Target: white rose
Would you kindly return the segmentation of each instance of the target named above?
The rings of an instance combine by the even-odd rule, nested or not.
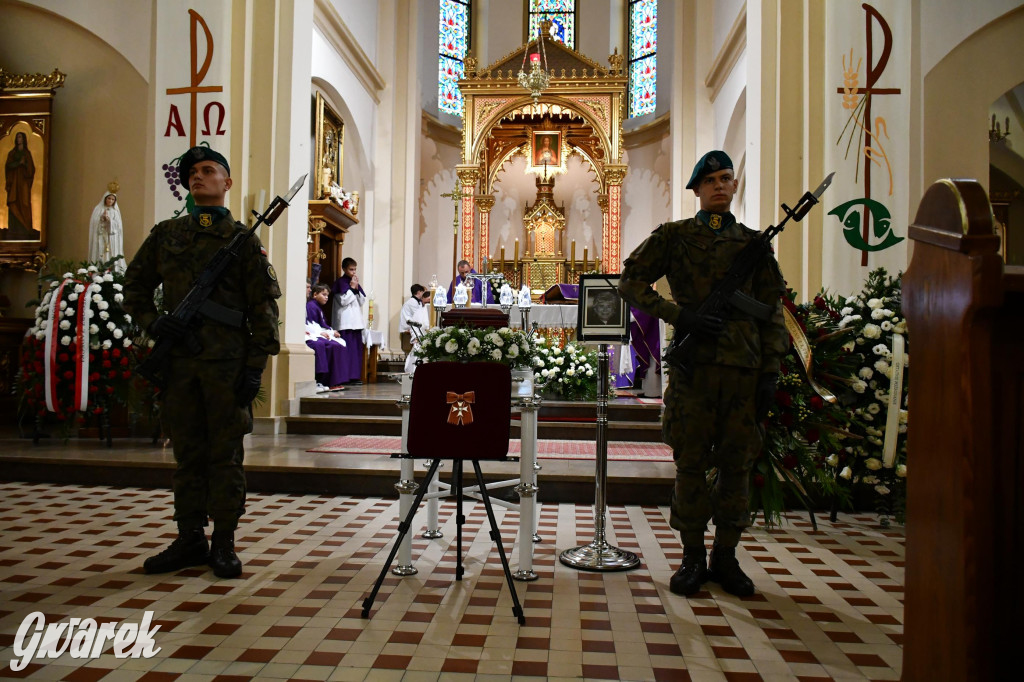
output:
[[[123,345],[126,349],[132,345],[132,341],[131,339],[127,337],[123,339]]]
[[[71,325],[70,321],[65,319],[61,321],[59,325],[60,329],[65,330],[66,330],[70,329]]]
[[[500,350],[496,349],[493,349],[490,355],[493,359],[499,362],[502,358],[502,354]]]
[[[85,290],[85,286],[81,284],[77,284],[74,288],[74,292],[80,294],[84,292]]]
[[[123,290],[123,286],[119,283],[115,283],[114,282],[113,287],[116,291],[121,291]]]
[[[109,319],[109,313],[106,311],[100,311],[99,314],[100,319],[105,320]]]
[[[91,324],[89,327],[90,334],[98,334],[99,332],[99,328],[96,324]]]
[[[557,357],[554,362],[558,365],[560,366],[564,364],[564,357]]]
[[[907,468],[905,464],[901,464],[896,467],[895,472],[897,476],[902,478],[906,477],[907,473]]]
[[[884,485],[876,485],[874,489],[881,495],[886,495],[891,492],[889,488]]]
[[[450,353],[454,353],[459,347],[457,341],[451,338],[444,346],[446,352]]]
[[[881,311],[884,317],[888,318],[892,318],[894,314],[893,311],[886,308],[883,308]],[[896,319],[898,318],[894,318],[892,319]]]
[[[550,373],[548,369],[543,369],[541,372],[541,376],[544,377],[548,377]]]
[[[566,371],[566,376],[574,376],[576,372],[574,371],[576,370],[571,367]]]
[[[70,345],[72,338],[73,337],[67,336],[62,336],[60,340],[60,343],[65,346],[66,346]]]
[[[65,272],[62,276],[63,279],[69,279],[73,277],[73,274],[70,272]]]
[[[97,303],[97,308],[100,310],[107,310],[109,307],[109,303],[106,301],[102,300]]]
[[[857,380],[852,383],[851,387],[856,393],[861,394],[865,392],[867,385],[862,381]]]
[[[108,273],[104,274],[103,279],[107,282],[112,282],[113,280],[113,276],[112,274],[108,272]]]
[[[871,311],[871,319],[878,320],[883,319],[886,317],[884,309],[877,308]]]
[[[865,465],[869,470],[876,471],[882,468],[882,462],[876,458],[872,457],[865,460]]]
[[[94,303],[98,303],[103,300],[101,296],[98,294],[92,294],[91,299]]]
[[[840,473],[839,476],[849,481],[852,475],[852,471],[850,467],[846,465]]]
[[[67,301],[62,301],[61,309],[64,310],[68,307],[67,303],[77,301],[78,295],[74,293],[69,293]]]
[[[104,349],[110,349],[113,343],[109,340],[104,340],[100,346]],[[151,339],[149,341],[149,347],[153,347],[155,344],[155,340]]]
[[[866,367],[864,367],[859,370],[858,375],[861,378],[865,380],[870,380],[873,375],[873,369]]]
[[[588,367],[586,374],[587,377],[592,377],[593,375],[593,371]]]
[[[478,338],[471,338],[467,345],[467,351],[469,355],[475,355],[479,353],[481,344]]]
[[[517,345],[511,344],[506,352],[510,358],[514,358],[518,357],[519,353],[519,348]]]
[[[878,339],[881,335],[881,331],[880,327],[874,324],[869,323],[864,326],[862,333],[864,337],[872,339]]]
[[[123,337],[123,331],[120,329],[116,329],[113,331],[113,335],[115,339],[119,339]]]
[[[836,466],[839,460],[837,455],[833,453],[826,459],[826,463],[831,466]]]
[[[883,303],[880,299],[876,298],[868,299],[867,306],[872,309],[876,309],[882,307]]]
[[[106,327],[107,329],[112,331],[116,328],[116,324],[112,321],[111,321],[107,323]]]

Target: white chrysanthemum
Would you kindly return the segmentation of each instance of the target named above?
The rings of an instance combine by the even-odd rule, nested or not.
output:
[[[439,348],[444,346],[447,339],[447,334],[442,334],[438,336],[435,342],[435,346]]]
[[[113,280],[113,276],[112,274],[108,272],[108,273],[104,274],[103,278],[105,282],[112,282]]]
[[[500,361],[502,358],[502,354],[500,350],[496,349],[493,349],[490,355],[495,361]]]
[[[98,267],[94,265],[89,265],[86,270],[90,273],[97,273],[98,271]]]
[[[873,421],[874,417],[870,414],[866,413],[862,415],[861,414],[861,418],[866,421]]]
[[[907,467],[905,464],[901,464],[896,467],[895,472],[897,476],[902,478],[907,476]]]
[[[124,322],[127,323],[131,323],[133,318],[129,314],[125,314],[124,317]]]
[[[883,403],[888,401],[889,396],[887,392],[881,389],[877,389],[873,392],[876,399]]]
[[[71,342],[72,338],[73,337],[67,336],[62,336],[60,340],[60,343],[65,346],[69,346]]]
[[[39,331],[35,333],[35,338],[38,340],[44,340],[46,334],[44,330]]]
[[[881,335],[881,328],[877,325],[871,323],[867,323],[864,327],[862,331],[863,337],[871,339],[878,339]]]
[[[846,465],[840,473],[839,477],[849,480],[852,475],[852,471],[850,467]]]
[[[879,413],[881,408],[878,403],[873,402],[868,405],[867,409],[870,414],[874,415]]]
[[[81,284],[76,284],[74,288],[74,292],[79,294],[85,291],[85,286]]]
[[[874,457],[872,457],[865,460],[865,467],[872,471],[876,471],[882,468],[882,461]]]
[[[109,317],[109,312],[105,311],[100,311],[99,314],[100,319],[107,320]]]
[[[550,353],[549,349],[547,348],[542,348],[541,351],[544,355],[549,355]]]
[[[130,338],[126,337],[123,340],[123,345],[126,349],[132,345],[132,341]]]
[[[888,363],[885,359],[879,359],[874,364],[874,368],[879,372],[884,373],[891,368]]]
[[[76,274],[88,274],[88,270],[84,267],[80,268],[76,271]]]
[[[457,350],[459,346],[457,340],[451,339],[446,342],[444,347],[446,352],[453,353]]]
[[[538,367],[543,367],[544,363],[543,359],[538,356],[534,358],[534,365]]]
[[[110,349],[113,343],[109,340],[104,340],[100,346],[104,349]],[[151,339],[150,338],[148,346],[152,348],[155,344],[155,340]]]
[[[123,331],[120,329],[115,329],[112,333],[115,339],[119,339],[123,337]]]
[[[867,306],[872,309],[876,309],[883,306],[883,301],[877,298],[872,298],[867,301]]]
[[[63,279],[69,279],[73,278],[73,274],[70,272],[65,272],[62,276]]]
[[[59,325],[60,329],[65,330],[66,330],[70,329],[71,325],[70,321],[65,319],[61,321]]]
[[[852,315],[853,311],[852,307],[847,306],[841,309],[840,314],[844,316],[848,316]]]
[[[859,299],[855,296],[850,296],[852,297],[847,298],[845,302],[848,305],[852,305],[859,304]]]
[[[68,308],[61,308],[69,311],[75,307],[69,304],[77,302],[78,298],[78,294],[74,293],[69,293],[67,301],[69,303]],[[69,314],[73,314],[70,311]]]
[[[116,328],[116,324],[112,321],[109,321],[106,326],[107,329],[112,331]]]
[[[102,301],[102,297],[98,294],[92,294],[91,299],[94,303],[98,303]]]
[[[119,292],[123,290],[123,286],[119,283],[114,283],[112,288],[116,291],[120,291]]]
[[[66,301],[61,301],[59,305],[60,310],[65,310],[68,306],[68,302]]]
[[[859,370],[858,375],[861,379],[868,380],[872,378],[873,374],[873,370],[867,367],[863,367]]]
[[[859,381],[855,381],[851,384],[851,388],[857,393],[860,394],[864,393],[867,387],[867,383],[857,380]]]
[[[497,333],[503,335],[503,336],[508,334],[512,331],[507,327],[502,327],[497,330]]]
[[[48,319],[44,319],[40,325],[43,330],[48,329],[50,324],[50,320]]]
[[[95,324],[91,324],[89,327],[90,334],[98,334],[99,332],[99,327]]]

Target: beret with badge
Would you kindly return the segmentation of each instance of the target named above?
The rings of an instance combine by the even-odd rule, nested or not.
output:
[[[179,165],[179,177],[186,188],[189,186],[189,172],[194,165],[202,161],[211,161],[217,163],[223,167],[230,178],[230,170],[229,165],[225,157],[216,151],[210,148],[201,146],[196,146],[189,149],[181,158]]]
[[[716,150],[712,150],[704,155],[695,165],[686,189],[692,189],[696,188],[698,182],[706,175],[725,169],[733,169],[734,167],[731,159],[724,151]]]

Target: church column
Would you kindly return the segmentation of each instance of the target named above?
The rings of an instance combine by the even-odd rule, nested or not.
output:
[[[606,257],[610,250],[609,239],[609,216],[608,212],[609,208],[609,194],[599,194],[597,198],[598,205],[601,212],[602,220],[602,228],[601,233],[602,237],[602,248],[601,257],[604,262],[607,262]],[[597,254],[594,255],[596,260]]]
[[[475,200],[480,212],[480,234],[479,257],[476,263],[478,267],[489,257],[489,216],[495,202],[495,197],[492,195],[475,195]]]
[[[605,166],[605,176],[608,182],[608,205],[607,216],[608,250],[602,254],[603,272],[618,272],[621,268],[621,219],[622,185],[628,167],[624,165]]]
[[[460,193],[462,197],[462,232],[460,254],[460,260],[472,261],[475,229],[474,191],[480,174],[478,166],[469,166],[457,165],[456,170],[460,185]]]

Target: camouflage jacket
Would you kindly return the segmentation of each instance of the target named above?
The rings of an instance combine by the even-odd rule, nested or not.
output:
[[[153,228],[127,268],[123,305],[147,332],[161,312],[172,312],[191,289],[203,269],[221,247],[227,245],[237,231],[243,229],[229,214],[205,228],[189,215],[162,221]],[[276,355],[280,349],[277,300],[281,292],[275,273],[258,238],[254,234],[242,247],[238,260],[227,268],[210,297],[213,302],[244,313],[244,321],[241,327],[234,327],[200,315],[191,327],[203,350],[195,357],[199,359],[222,359],[245,358],[247,366],[264,369],[269,355]],[[154,303],[154,290],[163,283],[162,311],[158,311]],[[190,356],[182,343],[171,352],[174,357]]]
[[[716,283],[722,279],[737,254],[758,232],[736,222],[717,234],[695,218],[660,225],[624,262],[619,289],[624,299],[639,309],[674,324],[683,305],[694,311],[708,296]],[[697,337],[694,362],[758,369],[763,372],[778,372],[782,358],[789,346],[789,337],[784,325],[780,296],[785,290],[785,284],[776,260],[769,257],[742,286],[741,292],[775,308],[769,320],[760,321],[733,309],[726,310],[725,332],[715,338]],[[667,279],[673,300],[664,299],[650,286],[665,275]]]

